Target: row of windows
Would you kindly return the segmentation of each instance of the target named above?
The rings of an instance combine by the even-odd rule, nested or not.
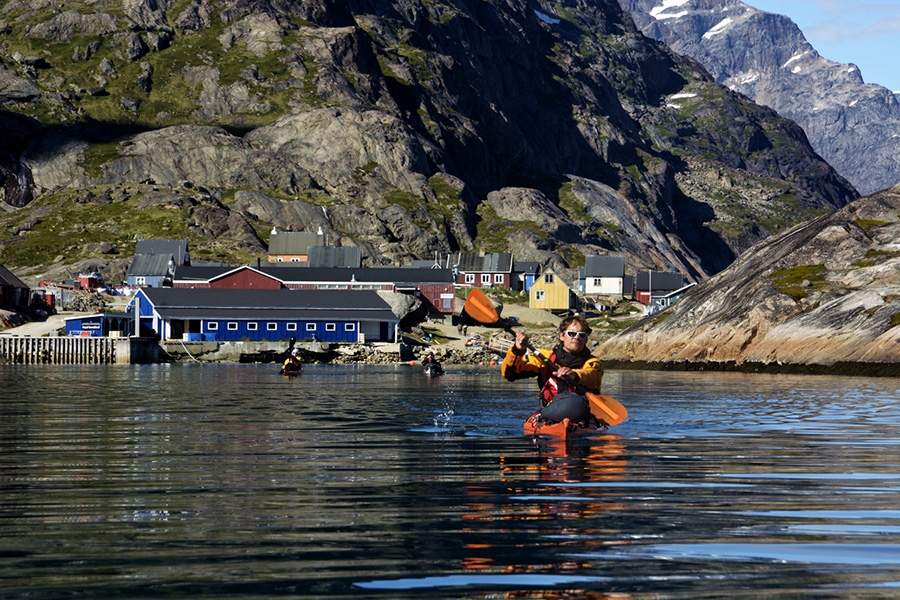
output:
[[[491,284],[492,276],[493,278],[493,283],[498,284],[503,284],[505,280],[503,274],[493,274],[493,277],[491,274],[481,274],[481,284]],[[466,273],[465,276],[465,283],[474,284],[476,279],[476,275],[472,273]]]
[[[219,322],[207,322],[206,327],[207,331],[217,331],[219,328]],[[239,329],[239,322],[227,322],[227,330],[231,331],[235,331]],[[248,331],[254,331],[258,330],[258,323],[249,321],[246,325]],[[317,323],[306,323],[305,330],[314,333],[317,329]],[[325,331],[331,332],[337,330],[337,325],[334,323],[325,323]],[[279,324],[270,322],[266,324],[267,331],[277,331]],[[343,325],[345,331],[353,331],[357,328],[354,323],[347,323]],[[297,331],[297,323],[286,323],[286,331]]]

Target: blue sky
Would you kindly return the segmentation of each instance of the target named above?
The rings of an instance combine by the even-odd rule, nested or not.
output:
[[[859,67],[865,82],[878,84],[895,91],[900,91],[900,0],[864,1],[846,0],[744,0],[745,3],[761,10],[787,16],[798,25],[811,45],[825,58],[841,63],[854,63]]]

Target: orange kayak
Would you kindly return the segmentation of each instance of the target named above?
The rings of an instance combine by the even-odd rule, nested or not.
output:
[[[547,437],[564,440],[595,434],[605,433],[607,430],[607,426],[598,426],[593,423],[587,426],[581,426],[577,424],[571,423],[569,419],[565,419],[561,422],[549,423],[543,420],[539,410],[528,418],[524,424],[524,435],[529,436]]]

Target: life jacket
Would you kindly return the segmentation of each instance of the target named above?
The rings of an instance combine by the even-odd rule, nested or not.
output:
[[[543,385],[540,392],[541,396],[541,406],[544,407],[551,403],[556,396],[560,393],[559,383],[556,377],[550,377]],[[557,355],[555,351],[550,354],[549,359],[550,363],[556,363]],[[573,391],[573,387],[567,385],[565,386],[565,391]]]

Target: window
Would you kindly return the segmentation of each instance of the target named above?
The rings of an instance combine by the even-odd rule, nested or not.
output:
[[[465,274],[465,283],[470,284],[474,284],[475,282],[475,275],[473,274]]]
[[[288,323],[286,326],[286,330],[289,331],[296,331],[297,329],[297,324],[295,323]]]
[[[481,283],[484,285],[490,285],[491,281],[491,275],[489,274],[482,274],[481,277]]]
[[[541,301],[545,300],[546,292],[543,290],[535,290],[535,300],[540,301]]]
[[[283,258],[281,257],[277,257],[276,260],[276,262],[283,262]]]
[[[218,322],[208,322],[207,324],[206,322],[206,327],[207,331],[217,331],[218,329]]]
[[[497,284],[503,284],[504,282],[504,275],[502,274],[495,274],[494,277],[494,283]]]
[[[290,260],[290,262],[301,262],[300,258],[298,257],[292,257]]]
[[[550,284],[554,283],[554,274],[552,273],[548,273],[544,275],[544,282]]]
[[[596,288],[597,287],[601,286],[602,280],[599,278],[594,278],[593,280],[593,284]]]
[[[306,326],[306,331],[316,331],[316,324],[314,323],[307,323]]]
[[[258,327],[258,324],[254,322],[247,323],[247,327],[248,331],[256,331]]]
[[[344,327],[344,330],[347,331],[354,331],[355,329],[355,324],[353,323],[346,323]]]
[[[146,285],[146,277],[142,276],[136,276],[135,279],[135,285]]]
[[[269,322],[271,323],[267,323],[267,330],[270,331],[276,331],[278,326],[278,324],[277,323],[273,323]]]
[[[227,325],[227,329],[230,331],[234,331],[238,330],[238,323],[236,322],[229,322]]]
[[[334,323],[326,323],[325,328],[326,331],[332,332],[336,331],[336,324]]]

